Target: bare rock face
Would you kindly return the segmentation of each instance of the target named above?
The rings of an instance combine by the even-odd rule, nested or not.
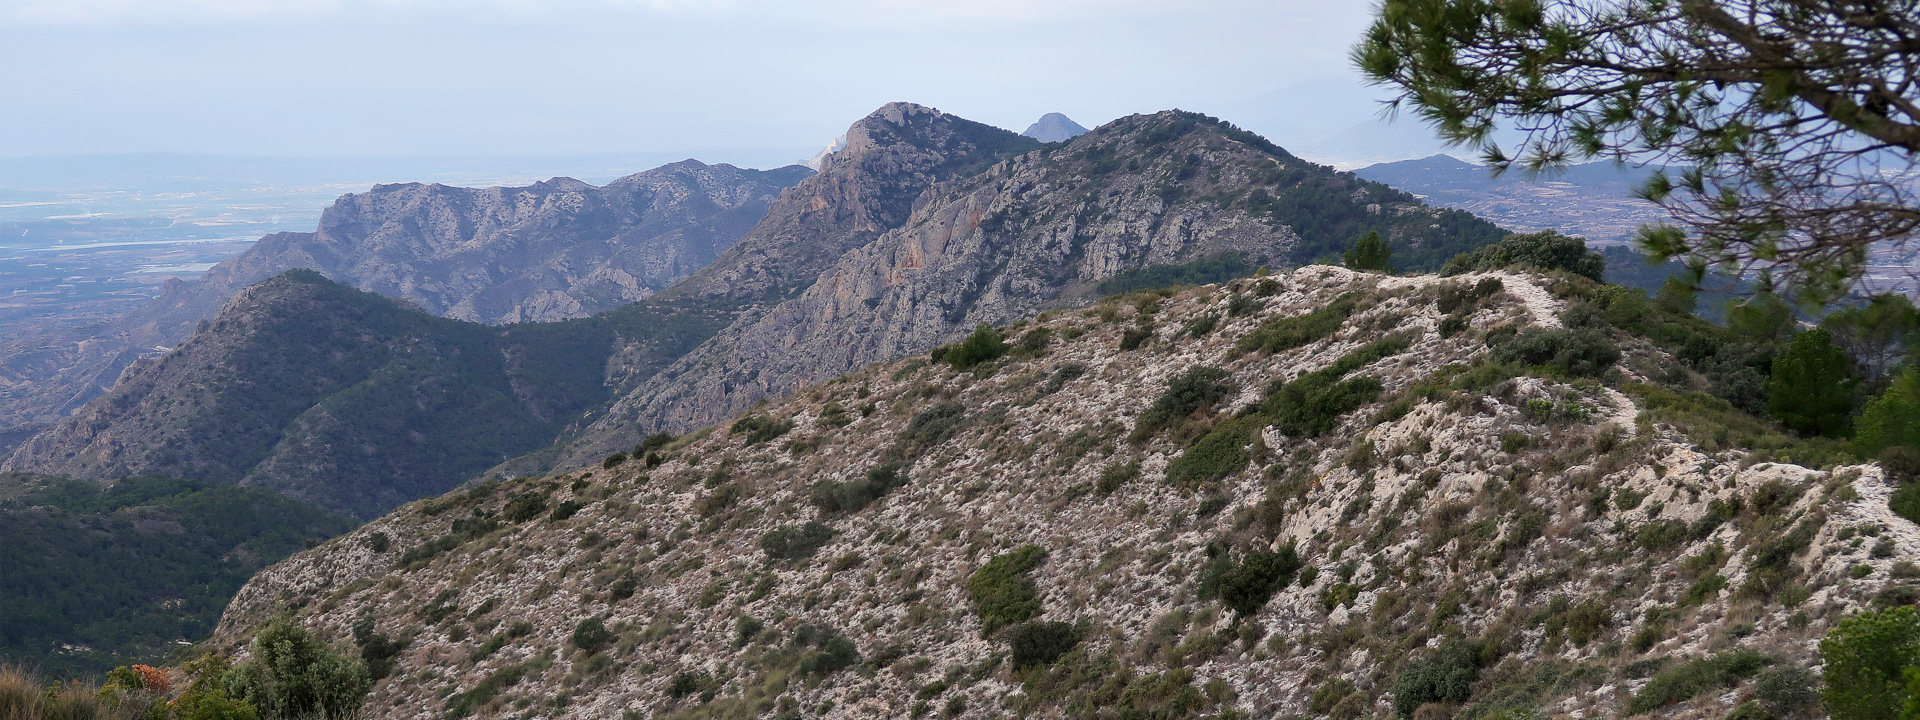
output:
[[[811,173],[797,166],[767,172],[687,160],[622,178],[600,187],[563,177],[521,188],[466,188],[417,184],[386,185],[342,197],[324,213],[316,232],[269,234],[240,256],[221,263],[196,282],[175,283],[149,305],[99,328],[56,336],[0,340],[0,428],[53,422],[107,390],[134,359],[164,355],[244,288],[291,269],[306,268],[348,285],[405,301],[435,315],[489,324],[553,321],[583,317],[647,297],[707,265],[759,222],[778,193]]]
[[[1456,278],[1375,276],[1315,265],[1261,279],[1120,298],[1002,328],[1008,338],[1047,337],[965,370],[917,360],[870,367],[755,408],[752,414],[592,468],[479,485],[408,506],[256,575],[229,606],[209,647],[244,657],[249,636],[283,613],[350,654],[354,643],[393,662],[367,698],[366,717],[755,717],[804,707],[807,717],[1346,717],[1724,717],[1763,684],[1760,670],[1808,678],[1818,638],[1853,611],[1911,601],[1920,527],[1886,509],[1893,482],[1875,465],[1814,469],[1696,445],[1719,442],[1651,376],[1678,361],[1624,331],[1604,331],[1625,357],[1598,380],[1504,367],[1488,340],[1555,329],[1569,299],[1591,291],[1561,278],[1502,272]],[[1357,389],[1343,401],[1294,403],[1302,387]],[[1153,339],[1131,346],[1123,338],[1146,327]]]

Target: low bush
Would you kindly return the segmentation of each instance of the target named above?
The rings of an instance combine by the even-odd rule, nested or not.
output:
[[[912,417],[900,436],[900,441],[904,446],[923,449],[937,445],[952,437],[964,424],[966,419],[966,407],[959,402],[945,402],[918,413]]]
[[[1344,376],[1379,360],[1405,351],[1411,344],[1405,335],[1395,335],[1368,344],[1346,354],[1327,367],[1301,376],[1270,391],[1260,411],[1286,434],[1297,437],[1315,437],[1332,430],[1341,417],[1378,397],[1383,386],[1376,378],[1364,377],[1341,380]]]
[[[1126,484],[1139,477],[1141,471],[1138,461],[1131,461],[1124,464],[1115,464],[1109,465],[1103,469],[1096,483],[1096,491],[1102,496],[1110,495],[1118,490]]]
[[[1235,387],[1228,371],[1215,367],[1195,366],[1168,380],[1167,387],[1140,416],[1133,434],[1136,441],[1185,418],[1200,409],[1213,406],[1231,395]]]
[[[528,492],[516,496],[509,500],[500,516],[509,523],[519,523],[534,519],[548,511],[548,497],[542,493]]]
[[[575,647],[590,653],[595,652],[613,642],[615,635],[606,627],[603,617],[595,616],[583,620],[578,623],[569,638],[570,643]]]
[[[1168,482],[1181,487],[1190,487],[1226,478],[1246,467],[1250,461],[1246,449],[1252,443],[1263,423],[1263,419],[1256,415],[1222,421],[1168,463],[1165,474]]]
[[[1497,242],[1456,256],[1446,262],[1441,271],[1442,276],[1509,268],[1519,268],[1543,271],[1564,271],[1598,282],[1604,282],[1605,258],[1599,253],[1590,251],[1582,239],[1547,230],[1541,232],[1511,234]]]
[[[1534,327],[1528,329],[1497,347],[1491,357],[1497,362],[1550,368],[1564,375],[1592,377],[1597,376],[1619,361],[1622,355],[1603,330],[1589,327],[1570,329],[1551,329]]]
[[[967,590],[981,621],[983,635],[989,635],[1004,627],[1028,621],[1040,612],[1040,601],[1030,572],[1044,561],[1046,552],[1036,545],[1025,545],[1010,552],[993,557],[969,577]]]
[[[1122,351],[1132,351],[1137,349],[1153,338],[1154,332],[1149,325],[1148,327],[1129,328],[1123,332],[1118,348]]]
[[[1308,344],[1333,334],[1354,311],[1364,295],[1356,291],[1341,295],[1325,307],[1301,315],[1278,319],[1264,324],[1242,337],[1235,346],[1242,351],[1280,352]]]
[[[769,558],[781,560],[790,560],[810,557],[831,541],[833,533],[829,527],[817,521],[810,521],[800,526],[783,526],[764,534],[760,541],[761,548]]]
[[[855,644],[838,632],[815,625],[802,625],[795,630],[791,645],[794,650],[804,652],[796,668],[796,673],[803,676],[818,677],[841,671],[859,664],[861,657]]]
[[[1276,551],[1257,551],[1249,553],[1244,559],[1218,576],[1218,595],[1224,605],[1242,617],[1252,615],[1265,605],[1277,591],[1291,583],[1302,564],[1293,545],[1289,544]]]
[[[961,341],[934,349],[930,354],[933,362],[945,362],[957,370],[965,370],[1003,357],[1012,349],[997,330],[985,323],[980,323],[974,331]]]
[[[1759,672],[1755,680],[1754,697],[1760,706],[1773,716],[1785,718],[1799,715],[1804,711],[1814,708],[1820,702],[1819,677],[1807,669],[1792,665],[1779,665]]]
[[[1904,484],[1896,489],[1889,498],[1889,508],[1897,515],[1915,523],[1920,523],[1920,482]]]
[[[554,506],[549,514],[549,521],[558,522],[566,520],[570,518],[583,508],[583,504],[575,500],[567,500]]]
[[[1036,622],[1023,623],[1013,626],[1008,633],[1011,650],[1011,661],[1015,670],[1051,664],[1078,645],[1082,635],[1072,624],[1064,622]]]
[[[1753,676],[1775,661],[1772,657],[1750,650],[1742,649],[1685,662],[1679,666],[1653,676],[1629,702],[1629,713],[1634,714],[1646,713],[1690,700],[1711,690],[1734,687],[1742,680]]]
[[[746,443],[751,446],[760,444],[780,437],[793,429],[795,425],[789,420],[777,420],[755,415],[749,415],[736,420],[729,428],[729,435],[746,435]]]
[[[1404,718],[1412,717],[1415,710],[1428,703],[1462,703],[1470,699],[1481,670],[1480,649],[1474,644],[1455,637],[1445,642],[1438,648],[1407,662],[1400,670],[1392,687],[1394,709]]]
[[[817,484],[810,493],[809,501],[824,512],[835,513],[848,513],[857,512],[883,497],[893,489],[904,485],[907,479],[902,471],[904,464],[899,462],[885,462],[868,470],[863,478],[842,482],[827,481]]]

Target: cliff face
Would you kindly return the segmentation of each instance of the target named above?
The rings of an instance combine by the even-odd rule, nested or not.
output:
[[[599,188],[565,177],[525,187],[477,189],[415,184],[377,186],[370,192],[345,195],[324,213],[316,232],[270,234],[242,255],[219,264],[198,281],[174,284],[150,305],[86,333],[0,340],[0,428],[53,422],[110,388],[124,368],[140,357],[163,355],[247,286],[300,267],[360,289],[404,300],[434,315],[490,324],[555,321],[583,317],[647,297],[707,265],[762,219],[775,196],[810,173],[796,166],[766,172],[689,160],[625,177]]]
[[[411,505],[257,575],[230,605],[210,646],[240,653],[249,634],[283,612],[330,640],[392,657],[392,672],[372,688],[369,717],[741,717],[804,712],[807,717],[1289,717],[1616,717],[1719,718],[1753,692],[1756,671],[1812,665],[1815,641],[1849,611],[1909,597],[1920,528],[1886,510],[1890,483],[1874,465],[1815,470],[1697,446],[1705,423],[1668,424],[1689,383],[1653,345],[1564,308],[1601,295],[1573,280],[1506,273],[1394,279],[1310,266],[1290,273],[1171,293],[1140,293],[1003,328],[1012,350],[961,369],[920,359],[864,369],[607,466],[483,485]],[[1563,337],[1562,316],[1619,353],[1580,376],[1502,364],[1548,337]]]

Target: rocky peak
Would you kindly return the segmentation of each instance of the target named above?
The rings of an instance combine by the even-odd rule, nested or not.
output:
[[[1085,133],[1089,130],[1073,121],[1063,114],[1055,112],[1046,114],[1020,134],[1046,143],[1063,142]]]

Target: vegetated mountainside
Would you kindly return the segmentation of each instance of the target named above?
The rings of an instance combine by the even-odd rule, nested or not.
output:
[[[973,336],[924,358],[870,368],[757,408],[749,415],[577,471],[485,484],[409,506],[257,575],[228,607],[211,647],[234,652],[270,618],[289,617],[383,668],[366,707],[370,717],[1157,717],[1438,717],[1627,716],[1718,718],[1768,680],[1767,702],[1804,710],[1815,641],[1845,614],[1868,605],[1913,603],[1920,527],[1888,512],[1889,480],[1876,465],[1814,469],[1772,461],[1816,451],[1696,390],[1703,383],[1651,342],[1607,325],[1646,322],[1645,302],[1576,277],[1484,272],[1453,278],[1376,276],[1311,266],[1290,273],[1174,292],[1143,292]]]
[[[1263,139],[1202,115],[1173,111],[1123,118],[1063,144],[1009,158],[975,175],[928,187],[901,224],[839,257],[793,298],[745,316],[655,377],[631,389],[560,462],[578,464],[633,444],[653,429],[679,430],[729,417],[758,401],[871,364],[916,354],[986,323],[1003,324],[1048,308],[1084,304],[1117,278],[1149,268],[1203,264],[1249,273],[1258,265],[1303,262],[1372,230],[1388,238],[1406,265],[1433,269],[1445,257],[1498,240],[1500,229],[1464,213],[1425,207],[1408,195],[1300,160]],[[736,250],[755,247],[749,237]]]
[[[232,596],[255,572],[317,542],[352,528],[352,521],[265,490],[159,478],[131,478],[109,484],[17,475],[0,477],[0,571],[0,658],[37,667],[57,676],[93,675],[130,662],[160,663],[187,642],[205,638]]]
[[[565,423],[602,397],[602,369],[590,357],[606,358],[606,342],[593,343],[588,322],[502,329],[430,316],[391,299],[347,288],[309,271],[292,271],[246,290],[198,333],[164,358],[135,365],[113,391],[16,449],[3,465],[10,469],[87,477],[157,474],[266,487],[340,511],[370,518],[411,499],[443,492],[507,457],[550,443]],[[583,344],[588,358],[583,368],[566,365],[567,354]]]
[[[323,214],[316,232],[269,234],[241,255],[216,265],[200,281],[171,283],[152,304],[102,326],[75,333],[11,338],[0,342],[0,428],[52,423],[105,391],[136,358],[166,353],[245,287],[295,268],[309,269],[345,284],[409,302],[435,315],[491,324],[580,318],[643,298],[707,265],[761,219],[778,193],[810,174],[798,165],[764,172],[688,160],[628,176],[598,187],[564,177],[519,188],[467,188],[419,184],[384,185],[342,197]]]

